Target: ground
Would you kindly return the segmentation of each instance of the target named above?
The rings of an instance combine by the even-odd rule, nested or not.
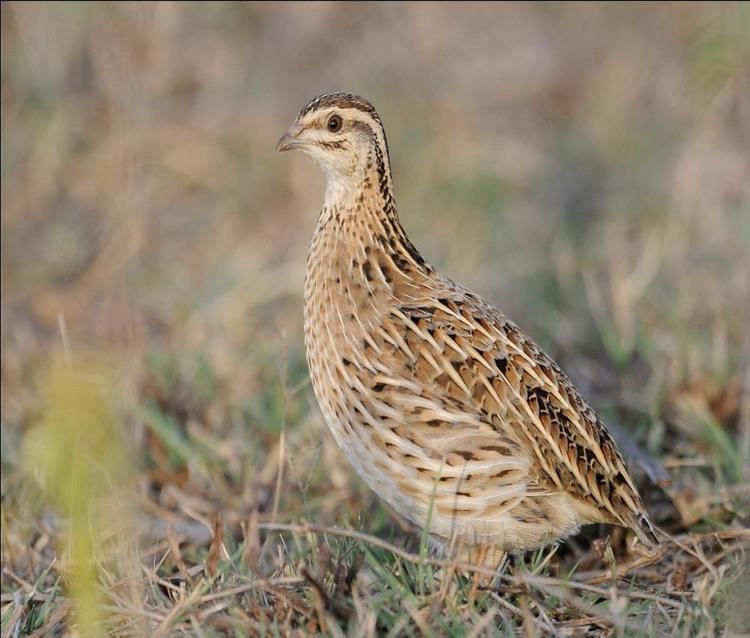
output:
[[[2,3],[2,635],[434,635],[739,635],[748,633],[750,495],[750,342],[746,325],[750,312],[750,15],[746,3],[418,5],[115,3]],[[440,270],[498,305],[564,367],[620,440],[654,522],[675,539],[644,557],[620,528],[592,527],[556,546],[509,558],[493,588],[481,588],[457,566],[431,557],[425,539],[392,516],[355,476],[323,424],[310,388],[302,340],[302,284],[306,248],[322,198],[323,178],[307,158],[274,154],[274,144],[309,97],[335,88],[361,93],[377,105],[389,135],[398,206],[411,239]]]

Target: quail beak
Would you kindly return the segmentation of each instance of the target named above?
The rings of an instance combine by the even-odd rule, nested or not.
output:
[[[276,151],[280,152],[292,149],[305,143],[297,137],[303,131],[303,127],[296,123],[295,122],[279,140],[276,145]]]

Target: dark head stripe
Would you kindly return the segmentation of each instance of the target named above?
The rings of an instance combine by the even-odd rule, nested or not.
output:
[[[368,101],[361,97],[345,92],[332,92],[320,95],[312,99],[302,108],[298,116],[300,118],[309,113],[315,110],[335,106],[342,108],[352,108],[369,114],[373,114],[377,117],[374,107]]]

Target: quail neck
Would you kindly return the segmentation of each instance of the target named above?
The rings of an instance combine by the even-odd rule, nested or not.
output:
[[[649,547],[657,540],[638,492],[606,427],[563,372],[536,344],[494,306],[442,275],[421,256],[403,230],[396,211],[386,136],[380,117],[368,100],[346,93],[326,93],[308,102],[277,146],[278,150],[299,149],[312,157],[326,173],[326,191],[307,259],[304,299],[306,352],[313,388],[325,420],[345,456],[365,482],[399,514],[428,532],[437,547],[454,548],[480,561],[495,564],[504,551],[533,548],[573,533],[583,524],[606,522],[628,527]]]

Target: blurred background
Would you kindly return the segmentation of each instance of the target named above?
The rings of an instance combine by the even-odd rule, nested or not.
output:
[[[745,3],[479,3],[2,3],[2,443],[3,561],[25,583],[48,579],[55,528],[22,469],[24,438],[48,402],[40,376],[61,349],[73,361],[96,352],[116,374],[116,394],[147,532],[161,539],[164,520],[179,524],[200,563],[212,515],[221,511],[228,535],[242,540],[247,519],[352,524],[375,534],[391,520],[346,464],[318,414],[307,379],[302,332],[302,288],[306,250],[322,200],[324,177],[306,157],[274,153],[274,144],[309,98],[329,90],[347,90],[372,100],[387,127],[400,217],[415,244],[440,270],[500,307],[558,360],[605,418],[617,424],[670,471],[673,530],[746,524],[747,510],[713,498],[721,490],[747,486],[750,258],[750,13]],[[20,585],[3,570],[3,596]]]

